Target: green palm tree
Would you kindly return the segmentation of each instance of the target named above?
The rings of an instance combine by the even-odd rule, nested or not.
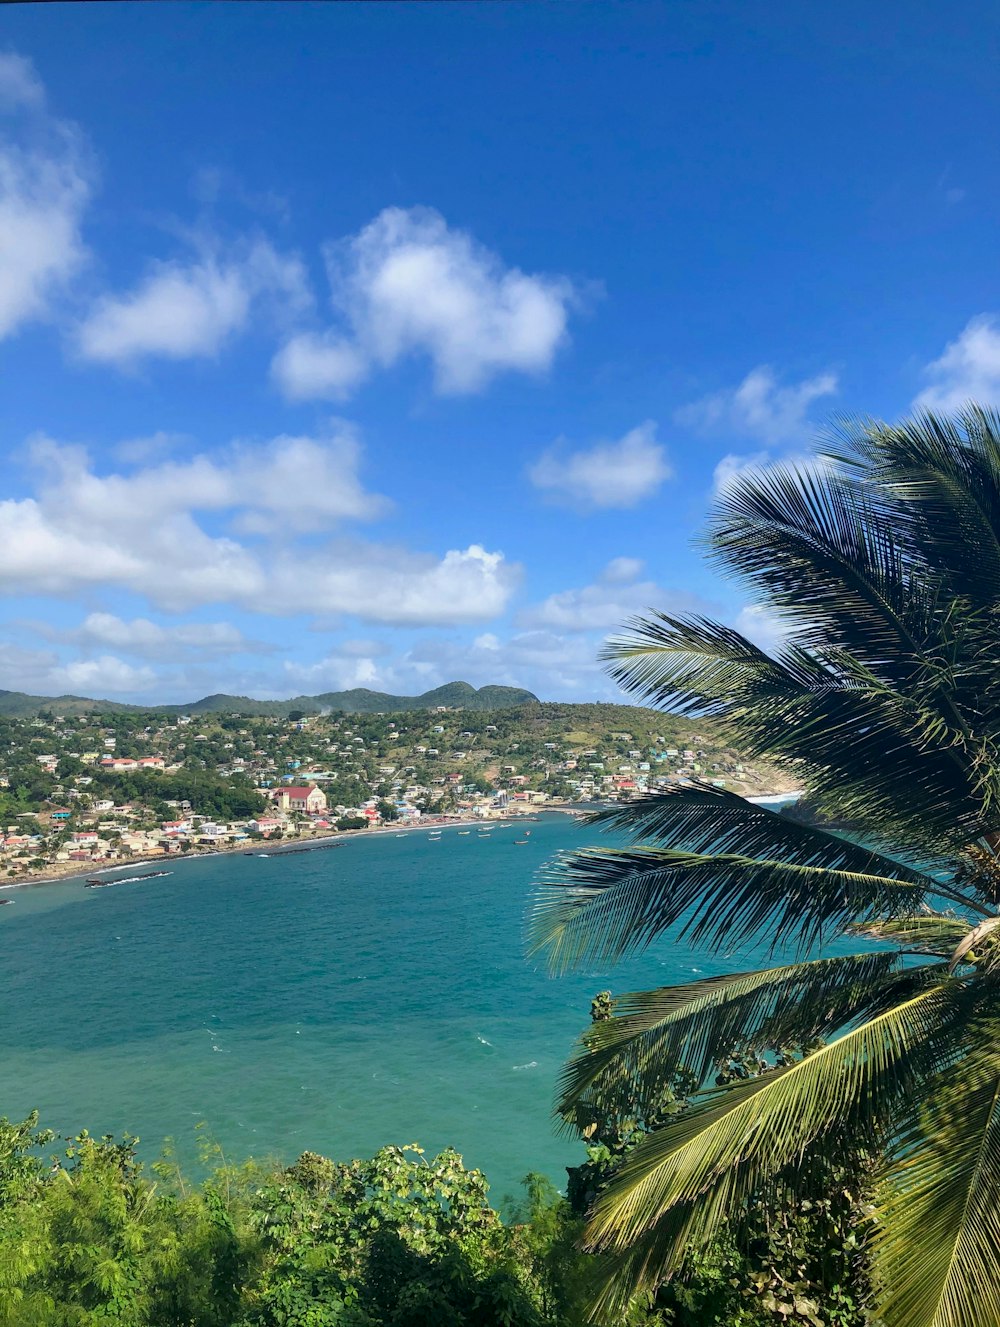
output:
[[[793,821],[719,788],[693,785],[642,798],[597,817],[605,827],[627,834],[630,847],[582,850],[555,860],[541,882],[530,924],[532,949],[545,952],[552,970],[610,962],[668,935],[724,952],[750,944],[779,965],[621,997],[614,1017],[588,1033],[564,1074],[558,1111],[569,1122],[655,1094],[676,1065],[690,1067],[703,1086],[688,1109],[641,1140],[590,1213],[587,1246],[609,1254],[605,1308],[663,1281],[685,1250],[709,1244],[724,1223],[805,1159],[849,1145],[878,1149],[881,1171],[871,1252],[879,1315],[889,1327],[1000,1327],[1000,929],[1000,555],[1000,414],[972,406],[954,419],[923,414],[896,426],[867,421],[844,428],[831,454],[816,462],[760,470],[737,478],[719,498],[706,538],[714,561],[746,583],[780,630],[780,645],[766,653],[735,630],[708,620],[651,613],[605,649],[611,675],[637,699],[684,714],[716,717],[748,751],[783,762],[821,811],[851,825],[851,836]],[[711,1088],[712,1065],[737,1047],[770,1048],[791,1043],[814,1048],[758,1077]],[[884,942],[834,957],[822,947],[847,934]]]

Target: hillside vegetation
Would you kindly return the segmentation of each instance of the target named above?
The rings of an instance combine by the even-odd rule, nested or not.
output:
[[[178,714],[223,713],[251,716],[273,715],[281,717],[297,711],[309,714],[337,711],[348,713],[371,713],[429,709],[441,706],[477,711],[484,711],[520,705],[538,700],[532,693],[522,688],[488,685],[477,689],[462,681],[455,681],[416,696],[401,696],[360,688],[311,696],[299,696],[283,700],[259,700],[248,697],[217,693],[187,704],[144,706],[75,696],[43,697],[15,691],[0,691],[0,714],[12,717],[35,717],[47,710],[64,716],[97,713],[145,713]]]

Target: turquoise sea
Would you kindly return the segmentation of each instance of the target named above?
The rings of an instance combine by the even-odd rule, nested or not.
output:
[[[177,863],[170,877],[108,889],[85,889],[82,881],[0,891],[14,906],[0,907],[0,957],[3,997],[0,1009],[0,1116],[21,1117],[32,1107],[57,1132],[138,1133],[148,1157],[172,1134],[182,1158],[196,1155],[194,1126],[201,1121],[230,1157],[277,1155],[290,1160],[307,1148],[341,1159],[370,1154],[383,1144],[417,1141],[430,1151],[451,1143],[490,1178],[495,1200],[514,1191],[528,1169],[544,1170],[560,1187],[580,1148],[554,1132],[550,1109],[559,1067],[587,1022],[592,993],[666,984],[744,965],[735,957],[714,960],[668,943],[612,972],[551,979],[523,957],[523,926],[533,875],[551,853],[598,839],[595,830],[554,814],[531,824],[528,844],[515,846],[524,828],[495,829],[487,840],[448,827],[436,843],[424,831],[349,840],[328,851],[268,858],[233,855]]]

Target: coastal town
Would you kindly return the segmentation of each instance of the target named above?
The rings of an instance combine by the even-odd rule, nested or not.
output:
[[[0,884],[82,873],[104,865],[315,839],[343,833],[436,824],[452,819],[489,820],[553,810],[583,810],[596,801],[619,800],[700,779],[744,794],[791,788],[788,778],[762,762],[745,761],[715,726],[630,706],[538,704],[478,712],[446,708],[403,712],[273,716],[209,713],[110,712],[72,715],[44,710],[34,717],[0,719]]]

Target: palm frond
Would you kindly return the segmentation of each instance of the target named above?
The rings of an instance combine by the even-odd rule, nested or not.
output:
[[[811,791],[849,817],[861,817],[880,839],[901,838],[932,854],[952,852],[1000,825],[996,768],[953,714],[943,713],[935,687],[915,685],[905,695],[879,680],[845,653],[809,651],[791,642],[769,656],[733,630],[708,621],[654,614],[630,623],[628,634],[608,642],[603,653],[610,675],[625,690],[641,700],[676,712],[723,717],[739,743],[757,755],[793,764]],[[897,781],[906,780],[908,798],[896,797]]]
[[[885,916],[907,916],[919,910],[927,887],[904,878],[848,869],[722,854],[699,854],[670,849],[585,849],[557,856],[541,874],[528,928],[529,952],[546,951],[550,970],[557,972],[588,964],[605,965],[644,948],[669,930],[697,945],[730,950],[751,941],[768,943],[773,950],[790,943],[802,954],[849,925]]]
[[[707,539],[712,559],[741,580],[752,580],[756,592],[793,627],[796,642],[809,649],[842,650],[882,679],[897,684],[906,679],[919,658],[939,587],[898,543],[895,520],[886,519],[884,495],[876,511],[871,488],[863,479],[829,466],[771,466],[739,476],[722,494],[711,517]]]
[[[599,1101],[603,1108],[624,1111],[652,1097],[674,1067],[683,1066],[701,1084],[721,1057],[751,1043],[764,1048],[830,1034],[871,1009],[885,989],[898,959],[892,952],[875,952],[787,965],[765,970],[722,975],[682,985],[624,994],[614,1000],[614,1017],[591,1027],[582,1037],[580,1048],[563,1071],[557,1111],[565,1119],[573,1119],[579,1104]]]
[[[915,1114],[912,1128],[899,1139],[890,1175],[891,1196],[879,1212],[879,1228],[874,1244],[875,1268],[884,1286],[879,1313],[889,1327],[1000,1327],[1000,1205],[996,1202],[1000,1180],[1000,1030],[995,1025],[979,1053],[939,1079],[925,1109]]]
[[[897,878],[925,887],[932,894],[941,883],[941,874],[955,869],[950,858],[937,863],[933,876],[925,855],[918,864],[892,857],[867,844],[861,845],[838,833],[785,816],[716,785],[696,782],[634,797],[629,800],[591,814],[585,821],[605,831],[622,833],[632,839],[695,853],[735,853],[745,857],[775,858],[804,865],[820,865]]]
[[[997,411],[972,404],[953,418],[925,410],[898,423],[858,422],[842,430],[842,440],[853,453],[864,460],[869,484],[892,495],[899,535],[974,608],[990,609],[1000,603],[1000,416]]]
[[[969,931],[969,923],[963,919],[934,912],[927,912],[913,916],[896,919],[880,919],[850,927],[850,932],[876,941],[893,943],[903,948],[946,957],[952,953],[955,947]]]
[[[821,1137],[841,1128],[867,1129],[890,1122],[900,1103],[934,1072],[946,1067],[955,1052],[955,1028],[971,1003],[961,983],[933,983],[790,1066],[707,1093],[667,1126],[648,1135],[633,1151],[618,1176],[596,1203],[586,1236],[589,1247],[624,1248],[678,1206],[707,1200],[718,1217],[701,1225],[705,1238],[760,1185]]]

